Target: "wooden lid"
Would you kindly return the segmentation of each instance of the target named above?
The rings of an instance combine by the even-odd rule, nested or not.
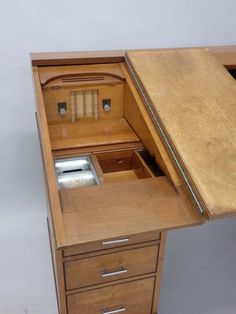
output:
[[[172,151],[172,156],[177,157],[175,161],[181,168],[195,194],[210,218],[232,214],[236,213],[236,83],[229,73],[218,62],[211,52],[206,49],[176,49],[170,50],[127,51],[126,58],[151,111],[155,125],[159,127],[160,133],[170,146],[168,150]]]

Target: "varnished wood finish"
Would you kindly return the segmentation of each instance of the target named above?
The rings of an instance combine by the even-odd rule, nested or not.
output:
[[[178,159],[203,205],[207,210],[207,214],[211,219],[236,213],[236,200],[235,196],[236,176],[236,135],[235,131],[236,125],[235,119],[236,111],[235,103],[236,95],[236,86],[234,80],[218,62],[211,52],[201,49],[180,49],[164,51],[133,51],[127,52],[127,56],[147,98],[148,98],[157,118],[163,129]]]
[[[233,46],[221,46],[209,47],[210,52],[211,51],[221,64],[223,64],[225,67],[229,69],[236,68],[236,47],[235,45]]]
[[[143,160],[140,155],[140,153],[136,151],[134,154],[133,163],[133,169],[137,177],[141,179],[141,178],[145,178],[154,177],[154,175],[150,169]]]
[[[88,154],[92,153],[96,154],[100,152],[109,152],[131,150],[141,150],[144,148],[142,142],[140,141],[138,142],[125,143],[115,144],[101,145],[97,146],[87,147],[76,148],[72,149],[72,148],[53,151],[52,153],[54,157],[62,156],[70,156],[84,154]]]
[[[121,171],[123,171],[132,169],[133,159],[134,154],[133,150],[123,150],[121,151],[105,152],[97,153],[96,155],[97,157],[103,172],[106,173]]]
[[[138,243],[138,237],[136,237],[136,240],[131,242],[129,241],[126,243],[122,243],[122,245],[118,245],[112,248],[111,246],[107,247],[104,245],[102,249],[94,251],[81,253],[82,252],[74,250],[74,254],[68,256],[65,252],[65,249],[63,252],[63,261],[65,262],[70,261],[87,258],[103,255],[115,253],[123,251],[126,251],[134,249],[143,248],[149,246],[154,246],[159,245],[161,236],[161,233],[156,233],[152,235],[149,234],[149,237],[145,236],[142,240],[139,236],[139,240],[141,240],[144,242]],[[72,249],[78,247],[76,246],[72,247],[70,248]]]
[[[69,314],[77,314],[79,308],[82,313],[89,313],[93,314],[102,313],[120,307],[125,307],[126,309],[125,313],[130,314],[136,313],[143,314],[150,314],[151,310],[152,302],[152,293],[154,281],[154,278],[149,278],[147,279],[139,280],[123,284],[115,285],[106,288],[102,288],[97,290],[92,290],[87,292],[71,295],[67,297],[68,303]]]
[[[72,112],[70,103],[71,105],[70,91],[77,92],[83,91],[85,93],[88,91],[94,90],[98,92],[98,119],[108,120],[115,119],[119,119],[123,118],[123,110],[124,88],[124,83],[120,84],[112,85],[97,85],[86,87],[81,87],[79,84],[75,87],[69,87],[56,89],[44,89],[43,92],[47,121],[50,125],[71,122],[72,118],[71,117]],[[66,114],[62,118],[59,114],[57,104],[61,102],[66,102],[67,106]],[[109,113],[105,112],[102,105],[103,99],[111,99],[111,108]],[[75,124],[78,124],[86,120],[94,121],[94,117],[87,117],[86,116],[82,117],[76,118]]]
[[[49,132],[53,151],[54,150],[59,150],[73,148],[88,147],[102,145],[108,145],[116,143],[122,143],[139,142],[140,140],[124,119],[113,119],[111,120],[101,120],[95,121],[89,120],[81,121],[78,123],[72,123],[49,125]]]
[[[100,183],[102,183],[104,179],[104,175],[100,165],[96,156],[97,155],[91,154],[90,157],[92,161],[92,163],[95,169],[97,175],[99,179]]]
[[[49,230],[60,314],[92,313],[96,314],[126,306],[126,314],[155,314],[157,310],[167,230],[202,223],[203,219],[195,211],[196,207],[186,191],[186,187],[163,141],[146,109],[142,98],[127,70],[124,51],[112,52],[60,53],[33,54],[32,59],[37,107],[38,126],[40,137],[49,197]],[[209,192],[202,181],[206,181],[209,189],[213,189],[212,182],[218,177],[217,183],[222,184],[223,168],[232,169],[230,163],[234,158],[235,139],[232,135],[230,150],[226,129],[235,128],[233,99],[235,88],[235,83],[214,58],[199,48],[193,51],[185,48],[172,50],[168,49],[132,52],[128,52],[138,73],[143,90],[154,105],[157,117],[163,113],[163,108],[170,111],[162,122],[171,122],[171,136],[181,135],[180,130],[184,129],[188,144],[199,143],[193,136],[204,126],[207,132],[203,134],[209,143],[200,154],[196,146],[190,157],[181,161],[189,166],[188,162],[203,158],[212,162],[212,149],[216,149],[216,156],[222,155],[216,169],[205,167],[207,175],[211,180],[210,184],[205,176],[200,179],[202,168],[196,168],[190,179],[193,184],[202,185],[201,195]],[[62,190],[58,193],[53,160],[53,156],[77,156],[81,154],[90,154],[100,180],[101,185],[79,189]],[[99,122],[86,117],[77,119],[76,123],[71,124],[70,91],[99,89]],[[236,47],[209,47],[222,64],[231,69],[236,67]],[[146,148],[166,175],[157,179],[137,151]],[[234,185],[234,174],[228,171],[229,175],[219,195],[225,204],[230,204],[232,193],[231,179]],[[128,273],[106,280],[101,275],[102,268],[106,267],[109,272],[121,265],[128,267]],[[66,101],[68,106],[67,116],[61,117],[57,109],[57,102]],[[111,111],[107,114],[103,110],[101,101],[109,97],[112,101]],[[181,113],[186,100],[191,104],[191,117],[184,120],[186,112]],[[192,118],[200,119],[194,134],[186,128],[187,122],[194,125]],[[212,121],[214,121],[215,133],[209,133]],[[214,216],[219,216],[222,205],[214,212]],[[180,122],[181,129],[176,128],[175,121]],[[231,191],[228,195],[225,186]],[[179,143],[175,140],[173,147]]]
[[[90,74],[92,78],[96,73],[96,76],[101,75],[108,75],[115,78],[119,80],[124,80],[124,77],[119,65],[120,64],[113,63],[115,64],[101,64],[91,65],[69,66],[61,66],[55,67],[57,66],[49,67],[41,67],[39,70],[40,81],[43,87],[44,86],[46,85],[50,82],[58,78],[62,78],[71,75],[72,77],[75,75],[81,75],[89,77]]]
[[[104,174],[104,182],[107,183],[124,182],[131,181],[139,179],[138,178],[134,170],[126,170],[124,171],[120,171],[108,173]]]
[[[33,66],[48,66],[67,65],[71,65],[94,64],[98,64],[115,63],[124,61],[124,51],[120,50],[116,51],[93,51],[87,52],[89,51],[81,52],[60,52],[38,53],[31,53],[31,61]]]
[[[187,202],[182,202],[182,199],[176,191],[165,177],[158,177],[136,180],[128,182],[114,183],[108,185],[92,186],[86,188],[61,190],[60,193],[60,199],[63,212],[63,216],[67,245],[81,244],[108,239],[131,235],[137,233],[148,232],[158,230],[163,230],[197,224],[201,221],[193,211]]]
[[[97,51],[75,52],[60,52],[38,53],[31,53],[31,61],[33,66],[51,66],[64,65],[95,64],[116,63],[125,61],[125,50],[120,50],[112,51]],[[213,46],[207,47],[218,59],[222,64],[228,67],[236,65],[236,45],[232,46]]]
[[[125,76],[127,85],[125,91],[125,117],[130,124],[139,136],[146,148],[152,156],[154,155],[157,162],[160,166],[164,172],[173,182],[176,186],[182,184],[181,180],[161,139],[159,135],[156,131],[153,125],[150,117],[147,112],[143,102],[134,85],[132,81],[125,65],[121,65],[123,71]],[[135,112],[135,115],[132,113]]]
[[[103,254],[109,250],[112,249],[121,249],[126,250],[132,248],[129,246],[134,245],[138,245],[144,246],[146,242],[147,243],[151,243],[153,241],[157,241],[161,238],[161,233],[157,231],[151,231],[153,232],[138,233],[131,235],[115,238],[110,238],[106,240],[110,241],[113,240],[128,239],[128,241],[126,242],[119,242],[107,244],[103,244],[103,241],[98,241],[82,244],[78,244],[73,246],[67,247],[63,250],[63,256],[65,257],[69,257],[81,254],[89,253],[92,252],[97,255],[99,251],[102,255]]]
[[[155,314],[158,309],[159,296],[160,292],[161,281],[163,270],[164,265],[164,261],[166,242],[167,232],[162,232],[161,235],[161,239],[159,247],[159,252],[157,270],[157,276],[156,276],[154,292],[153,299],[153,303],[152,310],[153,314]]]
[[[127,251],[123,251],[115,253],[109,253],[104,255],[65,262],[65,277],[67,290],[93,285],[106,282],[110,282],[115,280],[144,274],[153,273],[156,271],[156,264],[157,260],[158,246],[149,246],[144,248],[132,249]],[[105,277],[102,274],[107,273],[116,272],[120,270],[127,270],[127,272],[112,275]]]
[[[54,166],[52,158],[50,141],[45,111],[44,107],[44,103],[38,72],[38,68],[34,66],[33,71],[33,75],[35,91],[36,102],[37,110],[37,119],[42,153],[46,179],[48,195],[49,198],[50,212],[52,219],[53,232],[55,237],[56,248],[63,245],[64,241],[64,232],[63,223],[59,198],[57,188],[56,178],[55,173]]]
[[[64,268],[63,267],[63,255],[62,257],[63,252],[61,250],[57,250],[56,248],[54,235],[51,216],[50,215],[50,210],[49,213],[49,217],[47,220],[48,224],[48,228],[50,245],[52,259],[54,274],[55,285],[58,304],[58,309],[60,314],[67,314],[66,302],[65,293]]]

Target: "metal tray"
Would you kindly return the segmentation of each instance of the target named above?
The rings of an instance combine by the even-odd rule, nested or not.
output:
[[[81,156],[79,157],[54,159],[54,164],[57,177],[58,189],[67,188],[77,188],[92,185],[96,185],[100,184],[99,179],[96,172],[91,159],[89,156]]]

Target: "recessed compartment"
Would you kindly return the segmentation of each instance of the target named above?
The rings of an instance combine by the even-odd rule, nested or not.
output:
[[[57,159],[54,160],[55,169],[57,177],[58,188],[77,188],[92,185],[99,184],[99,180],[91,160],[90,156],[80,156],[80,157]]]
[[[79,160],[85,156],[89,156],[91,168],[86,170],[70,169],[56,175],[60,177],[71,177],[72,184],[59,185],[58,194],[59,205],[63,228],[64,251],[69,250],[83,252],[88,252],[92,249],[103,249],[101,243],[110,241],[114,239],[132,238],[138,234],[146,234],[200,222],[199,216],[195,212],[181,185],[181,181],[163,145],[154,128],[149,116],[124,64],[101,64],[40,68],[39,74],[44,102],[45,115],[48,127],[51,151],[54,161],[62,160]],[[58,111],[58,103],[66,104],[66,113],[62,116]],[[83,183],[78,177],[86,175],[87,170],[93,176]]]
[[[96,157],[103,173],[104,182],[109,183],[118,182],[122,181],[123,182],[152,177],[154,177],[154,174],[144,160],[141,155],[145,155],[151,157],[148,152],[140,151],[127,150],[125,151],[117,151],[113,152],[97,153]],[[156,175],[160,176],[164,175],[159,167],[156,164],[156,170],[158,167],[158,172],[156,172]]]

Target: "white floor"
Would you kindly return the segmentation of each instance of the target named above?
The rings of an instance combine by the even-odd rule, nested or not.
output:
[[[57,309],[46,223],[46,201],[43,182],[43,173],[39,145],[34,116],[34,104],[30,71],[29,67],[1,67],[0,72],[1,89],[0,93],[1,107],[1,114],[0,133],[1,143],[0,164],[1,168],[0,197],[0,237],[1,241],[0,260],[0,314],[57,314]],[[170,232],[168,237],[165,267],[161,289],[159,314],[236,314],[236,218],[232,218],[209,223],[203,226]]]

